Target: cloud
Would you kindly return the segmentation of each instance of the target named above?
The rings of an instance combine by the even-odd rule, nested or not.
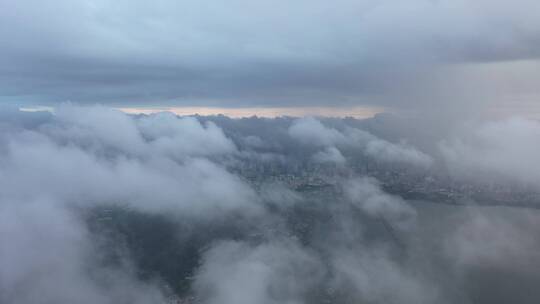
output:
[[[323,276],[323,271],[319,268],[318,260],[293,242],[274,242],[257,246],[230,241],[218,244],[211,248],[204,256],[203,263],[196,276],[194,285],[197,294],[202,302],[210,304],[217,303],[227,304],[232,303],[244,304],[253,303],[303,303],[308,293],[313,292],[316,283]]]
[[[3,99],[39,103],[71,100],[90,103],[97,102],[124,104],[171,104],[237,106],[266,106],[375,104],[403,109],[422,108],[426,105],[467,104],[479,96],[477,91],[465,90],[470,84],[494,88],[493,73],[469,71],[488,65],[497,68],[499,63],[529,60],[537,64],[540,53],[536,1],[521,0],[508,3],[483,0],[435,1],[422,0],[406,1],[341,0],[330,4],[324,1],[265,1],[255,4],[240,0],[230,1],[227,6],[205,1],[161,1],[154,7],[142,1],[60,1],[47,3],[25,0],[0,6],[0,43],[5,46],[1,52]],[[499,73],[506,81],[527,74],[520,82],[539,76],[534,69],[514,64],[518,71],[511,78]],[[511,100],[513,88],[499,92],[479,90],[495,99]],[[53,21],[46,17],[60,12],[64,17]],[[540,93],[531,85],[532,100]],[[456,99],[469,97],[464,103]]]
[[[172,155],[196,155],[200,156],[223,155],[234,153],[236,149],[234,145],[229,139],[225,137],[221,129],[211,122],[207,122],[204,126],[196,119],[192,117],[186,117],[180,118],[170,113],[157,113],[159,114],[143,117],[137,120],[138,127],[143,137],[150,141],[152,146],[159,150]]]
[[[80,212],[102,205],[122,205],[142,212],[167,214],[183,220],[204,222],[234,216],[257,216],[262,210],[259,198],[249,186],[219,165],[201,156],[234,152],[234,146],[214,124],[208,124],[204,127],[194,118],[181,120],[177,118],[145,118],[142,132],[135,118],[104,107],[83,107],[66,106],[60,108],[51,118],[40,124],[29,124],[27,128],[7,128],[1,132],[0,191],[0,279],[1,301],[7,303],[34,303],[38,301],[61,303],[116,303],[120,302],[141,303],[164,303],[166,296],[164,284],[139,278],[136,269],[131,268],[129,253],[120,255],[126,262],[116,266],[102,263],[100,256],[108,254],[96,246]],[[179,144],[176,149],[164,149],[154,142],[171,135]],[[153,136],[147,140],[143,135]]]
[[[345,196],[351,203],[364,211],[371,216],[385,219],[404,227],[412,222],[415,216],[415,210],[408,205],[405,201],[398,196],[393,196],[386,193],[381,189],[377,181],[369,178],[351,179],[343,183],[343,188]]]
[[[189,119],[183,125],[184,134],[178,134],[176,143],[179,148],[172,150],[156,149],[155,141],[147,142],[140,136],[133,119],[119,112],[98,108],[88,108],[88,115],[72,123],[68,122],[63,115],[58,117],[60,128],[55,124],[44,126],[45,134],[33,131],[22,132],[9,141],[8,148],[4,157],[4,169],[0,177],[5,185],[13,185],[4,191],[10,195],[37,198],[44,196],[75,203],[96,202],[129,202],[134,205],[148,210],[177,209],[186,214],[205,214],[210,210],[242,209],[255,211],[257,207],[253,203],[256,199],[251,189],[221,167],[203,158],[185,158],[195,156],[212,154],[212,149],[221,154],[224,142],[226,150],[234,147],[214,125],[210,131],[206,131],[195,120]],[[208,132],[212,135],[189,141],[189,148],[181,145],[193,137],[191,129],[201,133]],[[183,156],[185,163],[179,163],[168,157]],[[100,131],[104,125],[114,131],[110,133]],[[74,117],[85,112],[80,109],[75,111]],[[103,116],[95,115],[97,110],[105,112]],[[64,184],[74,184],[66,188]],[[29,188],[23,192],[21,187]],[[110,120],[108,114],[113,115]]]
[[[508,210],[503,214],[494,210],[483,213],[473,209],[465,215],[461,225],[457,227],[447,242],[447,250],[449,255],[453,255],[457,263],[468,265],[479,265],[485,267],[518,269],[522,272],[527,272],[540,264],[540,258],[536,252],[540,246],[540,242],[534,236],[534,231],[540,230],[540,219],[536,213],[528,214],[526,210]]]
[[[118,152],[130,154],[141,154],[145,148],[143,140],[133,120],[126,115],[118,111],[102,106],[79,107],[68,104],[61,104],[55,111],[55,123],[44,126],[45,131],[51,135],[51,137],[66,141],[76,142],[83,146],[93,146],[94,149],[107,150],[117,150]]]
[[[334,147],[328,147],[324,150],[317,153],[313,155],[313,159],[315,162],[326,163],[344,164],[346,161],[345,157],[344,157],[338,149]]]
[[[423,168],[429,168],[433,162],[432,158],[428,155],[409,145],[403,143],[395,144],[379,138],[365,131],[352,128],[346,130],[351,141],[356,142],[364,146],[364,153],[376,159],[387,162],[408,163]]]
[[[7,202],[3,199],[0,206],[0,235],[1,239],[0,258],[0,288],[1,292],[0,299],[5,303],[35,303],[36,301],[62,303],[109,303],[128,302],[133,303],[166,302],[158,285],[141,282],[128,269],[105,268],[94,258],[102,253],[96,252],[89,240],[88,233],[80,221],[66,208],[56,203],[43,200]]]
[[[368,252],[358,253],[362,251],[360,248],[358,251],[348,250],[336,250],[332,259],[333,267],[335,267],[336,278],[334,283],[338,292],[343,288],[348,288],[352,299],[359,301],[376,302],[383,301],[387,303],[430,303],[444,301],[438,297],[436,287],[427,282],[422,278],[417,277],[406,268],[396,263],[382,251],[372,250],[364,250]]]
[[[324,125],[317,119],[310,117],[296,119],[288,129],[289,135],[294,139],[305,145],[309,145],[326,148],[314,155],[315,160],[327,160],[331,159],[339,162],[343,161],[340,149],[344,149],[351,148],[360,150],[363,154],[379,161],[391,163],[404,163],[409,164],[423,168],[428,168],[433,162],[432,158],[428,155],[418,150],[411,146],[403,144],[395,144],[379,138],[366,131],[351,127],[347,127],[342,131]]]
[[[397,194],[386,193],[389,182],[366,177],[344,162],[359,154],[390,164],[397,162],[407,168],[439,160],[417,150],[410,142],[422,141],[402,135],[401,130],[385,133],[385,120],[254,118],[232,120],[224,117],[178,117],[168,114],[132,116],[102,106],[88,107],[62,105],[54,113],[40,114],[5,109],[0,131],[0,303],[34,303],[38,301],[61,303],[166,303],[174,301],[209,303],[506,303],[510,300],[537,303],[538,236],[540,222],[535,209],[456,205],[439,202],[407,200]],[[474,181],[486,182],[483,172],[502,174],[513,180],[534,182],[537,175],[514,162],[518,159],[534,163],[537,122],[518,119],[476,124],[440,145],[448,165],[474,177]],[[343,163],[329,174],[331,182],[317,182],[329,176],[313,160]]]
[[[310,222],[316,224],[309,229],[307,239],[292,237],[290,232],[280,231],[279,225],[272,224],[272,231],[262,231],[263,239],[253,243],[234,241],[217,242],[205,252],[201,266],[196,270],[194,296],[203,303],[283,303],[329,302],[346,303],[356,302],[419,303],[445,302],[439,293],[439,287],[429,281],[430,274],[415,272],[420,268],[405,257],[396,257],[394,250],[401,248],[395,241],[396,235],[388,237],[388,230],[372,230],[382,218],[397,226],[404,223],[404,219],[410,222],[415,220],[415,211],[401,199],[384,193],[373,180],[350,180],[343,185],[347,199],[345,205],[340,201],[299,201],[294,205],[294,209],[284,210],[285,217],[291,220],[290,225],[310,228]],[[302,208],[315,211],[293,215],[289,213]],[[373,219],[371,221],[361,214],[366,214]]]
[[[462,289],[474,300],[484,303],[505,303],[512,299],[516,299],[523,303],[535,303],[540,295],[535,286],[540,282],[540,277],[535,270],[540,266],[540,259],[537,253],[540,248],[540,242],[536,236],[540,228],[540,219],[537,212],[525,209],[477,208],[473,207],[454,217],[451,228],[445,231],[446,239],[442,248],[445,254],[452,264],[452,268]]]
[[[292,123],[288,131],[290,136],[305,144],[310,144],[324,147],[325,146],[329,146],[345,142],[346,140],[345,136],[335,129],[326,127],[318,120],[312,117],[307,117],[305,118],[301,118]]]
[[[179,159],[187,157],[221,155],[235,153],[236,147],[213,122],[208,122],[203,126],[198,120],[192,117],[178,117],[170,113],[160,113],[134,118],[114,109],[102,106],[93,106],[81,107],[68,104],[62,104],[55,109],[55,122],[48,124],[44,124],[40,130],[59,143],[72,142],[85,149],[90,148],[101,153],[119,153],[138,157],[156,155],[165,155]]]
[[[540,137],[540,124],[533,120],[527,120],[519,118],[513,118],[504,120],[484,123],[477,123],[470,125],[466,131],[458,132],[453,139],[445,140],[440,143],[440,150],[451,173],[457,176],[479,180],[505,179],[524,184],[537,186],[540,177],[538,167],[534,165],[540,152],[538,141]]]

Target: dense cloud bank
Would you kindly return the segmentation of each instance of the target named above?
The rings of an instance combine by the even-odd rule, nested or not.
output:
[[[62,0],[51,2],[20,0],[0,2],[0,100],[23,102],[45,103],[71,100],[79,102],[114,102],[122,104],[167,104],[228,106],[365,105],[389,106],[403,109],[432,107],[436,109],[469,107],[488,95],[491,104],[510,102],[526,105],[537,100],[539,93],[537,83],[540,52],[538,2],[534,0],[496,1],[482,0],[397,0],[278,1],[259,1],[233,0],[222,3],[208,0],[184,1],[161,0],[150,4],[146,1]]]
[[[482,124],[470,132],[424,136],[402,129],[388,134],[389,116],[369,120],[292,118],[234,120],[224,117],[178,117],[167,113],[131,116],[102,106],[84,107],[62,105],[54,113],[22,112],[12,107],[0,110],[0,303],[231,303],[506,303],[510,298],[522,303],[536,303],[540,297],[535,287],[539,283],[540,215],[535,209],[452,205],[437,201],[405,200],[403,193],[386,193],[387,180],[376,180],[370,172],[392,172],[393,168],[428,179],[436,170],[455,181],[472,179],[481,184],[486,176],[500,175],[500,180],[537,185],[534,170],[538,122],[517,119]],[[530,166],[518,166],[518,160],[529,162]]]

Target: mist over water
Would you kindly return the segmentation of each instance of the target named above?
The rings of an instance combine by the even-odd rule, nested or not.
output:
[[[384,114],[368,119],[305,117],[252,118],[234,119],[223,116],[176,116],[170,113],[131,115],[103,106],[77,106],[64,103],[51,112],[22,112],[12,106],[0,109],[0,303],[10,303],[398,303],[538,303],[540,295],[536,287],[540,281],[540,190],[536,179],[539,122],[517,118],[467,124],[456,123],[443,130],[427,127],[399,116]]]

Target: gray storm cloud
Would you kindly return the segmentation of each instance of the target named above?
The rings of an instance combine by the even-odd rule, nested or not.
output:
[[[424,108],[428,106],[467,107],[484,102],[514,101],[519,97],[529,102],[540,93],[530,78],[538,78],[537,66],[540,53],[538,11],[538,3],[532,0],[506,1],[433,1],[425,0],[403,1],[295,1],[266,1],[254,3],[242,0],[219,3],[212,1],[160,1],[150,4],[143,1],[108,1],[92,0],[46,2],[25,0],[0,2],[1,84],[2,100],[39,103],[64,101],[97,102],[120,104],[177,104],[233,106],[339,105],[364,104],[408,108]]]

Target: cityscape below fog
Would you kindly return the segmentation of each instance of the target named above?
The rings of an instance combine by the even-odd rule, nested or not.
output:
[[[540,192],[534,187],[530,187],[500,182],[480,183],[472,181],[455,180],[447,175],[434,172],[419,172],[414,169],[373,164],[371,168],[368,162],[350,163],[347,167],[333,165],[315,164],[298,165],[292,168],[278,163],[252,163],[244,164],[239,168],[232,168],[232,171],[239,174],[255,187],[260,184],[275,182],[282,183],[289,187],[298,191],[312,191],[317,190],[321,191],[338,185],[342,180],[356,176],[367,176],[377,179],[385,191],[412,200],[424,200],[439,203],[462,205],[472,204],[487,205],[496,205],[512,207],[540,208]]]

